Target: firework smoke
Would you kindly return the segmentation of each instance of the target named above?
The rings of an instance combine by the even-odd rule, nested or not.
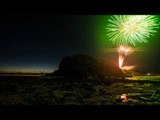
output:
[[[136,67],[134,66],[124,66],[120,68],[123,70],[130,70]]]

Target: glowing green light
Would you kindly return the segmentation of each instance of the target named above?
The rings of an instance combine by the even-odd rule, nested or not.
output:
[[[107,30],[107,35],[113,43],[114,44],[118,45],[123,44],[130,44],[135,46],[137,42],[138,43],[147,43],[150,36],[154,35],[154,33],[158,31],[155,30],[159,27],[158,24],[158,19],[156,16],[152,15],[113,15],[109,20],[108,18],[109,23],[106,28]]]

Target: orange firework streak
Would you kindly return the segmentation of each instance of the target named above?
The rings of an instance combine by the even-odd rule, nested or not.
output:
[[[119,53],[119,60],[118,58],[119,64],[119,68],[121,69],[123,64],[124,58],[124,56],[123,55]]]
[[[124,60],[125,56],[127,56],[131,54],[131,52],[132,54],[134,50],[130,47],[122,45],[121,44],[118,48],[118,52],[119,56],[118,60],[119,66],[120,69],[127,70],[134,68],[134,66],[130,67],[132,66],[126,66],[122,67],[123,65]],[[125,69],[126,68],[128,69]]]

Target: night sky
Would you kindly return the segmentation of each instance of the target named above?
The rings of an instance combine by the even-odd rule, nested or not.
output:
[[[62,58],[69,55],[78,54],[86,54],[112,61],[117,62],[117,53],[103,52],[103,49],[114,48],[116,47],[105,38],[105,29],[107,22],[108,16],[103,15],[0,15],[0,71],[2,72],[6,71],[29,72],[52,72],[57,69],[60,62]],[[159,59],[160,55],[160,51],[159,47],[160,43],[160,36],[156,35],[153,40],[146,44],[138,47],[148,48],[147,50],[142,52],[136,52],[132,55],[126,59],[126,64],[132,64],[138,66],[137,70],[144,72],[160,73],[160,64]],[[159,30],[158,33],[160,34]]]
[[[96,42],[93,37],[95,34],[93,28],[92,16],[86,16],[88,15],[83,16],[63,15],[1,15],[0,18],[0,71],[38,71],[49,72],[53,71],[57,68],[59,63],[64,56],[75,54],[90,54],[94,55],[96,52]]]

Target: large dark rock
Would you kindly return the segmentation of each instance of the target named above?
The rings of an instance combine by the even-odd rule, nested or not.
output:
[[[64,57],[60,63],[59,68],[59,69],[54,72],[53,75],[56,76],[69,76],[73,78],[82,79],[87,79],[88,77],[92,77],[93,79],[97,79],[101,80],[105,79],[105,76],[119,76],[123,74],[121,70],[117,67],[113,65],[105,63],[101,61],[99,61],[92,57],[87,55],[83,55],[79,54],[79,55],[68,56]]]

